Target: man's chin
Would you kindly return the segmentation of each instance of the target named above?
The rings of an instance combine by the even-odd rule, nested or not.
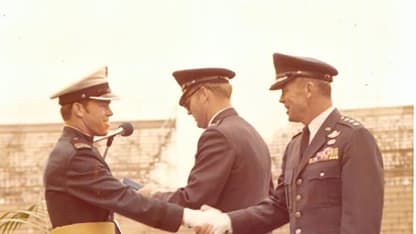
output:
[[[297,122],[299,121],[295,118],[289,115],[288,116],[288,121],[291,122]]]

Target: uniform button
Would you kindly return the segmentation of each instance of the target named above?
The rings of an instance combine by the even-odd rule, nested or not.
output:
[[[299,194],[297,194],[296,197],[296,201],[297,201],[301,200],[302,196]]]
[[[298,185],[302,184],[303,181],[302,178],[298,178],[296,182],[297,186]]]
[[[295,216],[296,218],[300,218],[302,216],[300,211],[296,211]]]
[[[303,231],[299,228],[298,227],[295,231],[296,234],[301,234],[302,232]]]
[[[320,172],[320,174],[318,174],[322,177],[325,176],[325,172]]]

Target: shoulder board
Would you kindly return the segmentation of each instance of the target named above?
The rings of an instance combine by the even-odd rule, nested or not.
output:
[[[357,127],[361,127],[363,125],[360,122],[350,117],[344,116],[342,116],[339,122],[344,125],[355,128]]]
[[[71,142],[75,149],[92,149],[92,145],[89,144],[83,141],[82,141],[77,137],[73,137],[75,138],[72,138]]]

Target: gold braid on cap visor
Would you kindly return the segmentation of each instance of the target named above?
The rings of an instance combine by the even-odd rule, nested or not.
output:
[[[63,105],[67,104],[86,99],[93,96],[99,97],[100,96],[111,92],[108,83],[105,83],[101,84],[82,89],[77,91],[66,94],[63,95],[59,97],[59,105]]]
[[[303,71],[289,71],[291,72],[278,73],[276,76],[276,81],[274,82],[278,82],[283,81],[289,78],[293,79],[301,76],[304,77],[308,77],[308,78],[324,80],[330,82],[332,82],[332,75],[328,74],[321,73],[317,72]]]

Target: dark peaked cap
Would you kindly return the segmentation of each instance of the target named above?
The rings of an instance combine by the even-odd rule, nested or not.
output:
[[[179,70],[172,73],[177,82],[181,86],[183,94],[180,99],[179,104],[183,106],[188,93],[192,88],[205,83],[228,83],[228,80],[233,78],[236,74],[234,72],[228,69],[222,68],[200,68],[196,69]]]
[[[305,77],[315,79],[323,80],[328,82],[332,82],[332,77],[337,75],[338,71],[330,65],[317,59],[304,57],[298,57],[277,53],[273,53],[273,60],[276,73],[276,79],[274,83],[270,88],[270,90],[276,90],[281,89],[284,85],[298,77]]]

